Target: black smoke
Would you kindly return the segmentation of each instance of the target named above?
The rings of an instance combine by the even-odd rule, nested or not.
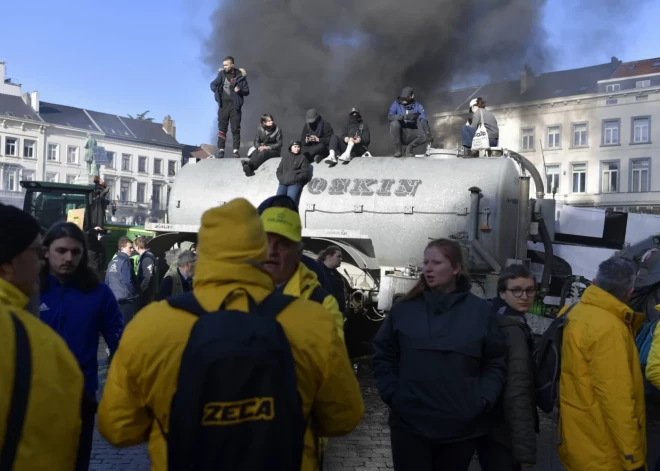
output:
[[[372,150],[381,153],[392,152],[387,132],[387,109],[405,85],[413,87],[418,101],[431,113],[435,94],[439,89],[477,76],[489,80],[517,77],[525,62],[538,71],[546,65],[545,36],[541,24],[544,0],[241,0],[221,0],[212,18],[212,31],[205,45],[205,61],[216,73],[226,55],[234,56],[237,66],[247,70],[251,93],[246,99],[243,111],[242,140],[252,139],[261,113],[272,113],[285,133],[285,142],[300,136],[306,109],[314,107],[340,132],[352,107],[358,107],[372,130]]]

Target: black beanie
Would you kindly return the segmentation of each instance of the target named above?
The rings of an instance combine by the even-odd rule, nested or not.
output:
[[[34,240],[40,232],[40,227],[38,223],[32,216],[13,206],[0,204],[0,265],[9,263],[18,255],[24,251]]]

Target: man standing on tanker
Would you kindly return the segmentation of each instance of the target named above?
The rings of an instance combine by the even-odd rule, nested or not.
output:
[[[249,95],[249,88],[246,76],[247,76],[245,69],[236,69],[234,65],[234,58],[228,55],[223,61],[223,68],[219,70],[218,76],[210,85],[211,89],[214,93],[215,99],[219,106],[218,115],[218,136],[217,145],[218,149],[216,155],[217,158],[224,158],[226,138],[226,133],[231,122],[233,144],[233,157],[239,158],[241,112],[244,101],[244,97]]]
[[[404,87],[400,96],[392,103],[389,109],[388,116],[390,124],[390,134],[395,148],[394,157],[402,157],[401,145],[406,145],[405,156],[413,156],[414,147],[420,146],[428,142],[428,146],[431,146],[433,139],[431,135],[429,124],[423,107],[420,103],[415,101],[414,90],[410,87]]]

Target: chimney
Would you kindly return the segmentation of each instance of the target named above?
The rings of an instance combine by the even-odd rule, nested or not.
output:
[[[528,90],[533,87],[535,79],[534,75],[531,68],[526,64],[525,64],[521,73],[521,89],[520,93],[523,94]]]
[[[175,121],[171,119],[171,115],[167,115],[163,120],[162,126],[163,126],[164,131],[176,139],[176,130]]]
[[[621,60],[620,62],[619,60],[616,56],[612,56],[611,58],[611,62],[614,66],[616,63],[616,65],[620,64]]]
[[[39,113],[40,104],[39,99],[39,91],[35,91],[30,94],[30,105],[34,110],[37,113]]]

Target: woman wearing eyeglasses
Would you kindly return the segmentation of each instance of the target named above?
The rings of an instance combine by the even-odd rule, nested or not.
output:
[[[527,324],[524,316],[534,301],[536,293],[536,280],[529,270],[522,265],[511,265],[502,272],[498,281],[498,297],[494,298],[491,302],[507,346],[507,376],[502,396],[489,415],[490,431],[479,447],[478,453],[482,471],[516,471],[533,466],[536,462],[536,435],[539,430],[538,416],[535,401],[535,394],[532,353],[534,339],[530,328]]]

